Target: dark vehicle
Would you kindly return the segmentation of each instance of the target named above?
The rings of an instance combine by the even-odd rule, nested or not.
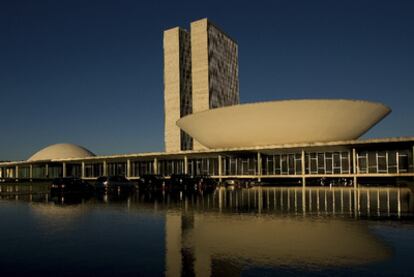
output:
[[[58,178],[54,180],[50,186],[50,190],[52,197],[53,195],[74,194],[88,194],[93,192],[94,191],[94,187],[90,184],[89,183],[78,178],[68,177],[64,178]]]
[[[191,175],[185,174],[174,174],[170,176],[169,184],[169,188],[172,190],[194,190],[197,188],[196,181]]]
[[[139,189],[146,190],[159,190],[164,188],[165,186],[165,180],[159,175],[142,175],[138,181]]]
[[[136,184],[123,176],[113,176],[105,177],[107,176],[103,176],[98,178],[95,184],[95,189],[98,191],[102,191],[106,192],[111,191],[121,191],[132,190],[136,188]]]
[[[217,181],[210,176],[206,175],[201,175],[203,176],[196,176],[194,179],[194,183],[196,184],[196,188],[199,190],[213,190],[215,189],[217,185]]]

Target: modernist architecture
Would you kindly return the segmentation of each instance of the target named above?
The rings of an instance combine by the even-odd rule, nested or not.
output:
[[[195,141],[176,125],[176,121],[189,114],[220,107],[239,104],[238,57],[238,51],[237,44],[228,36],[205,18],[191,23],[191,33],[178,27],[164,31],[164,89],[165,111],[165,148],[168,153],[182,150],[203,149],[202,145]]]
[[[294,100],[274,101],[239,105],[201,112],[186,116],[177,122],[178,126],[209,148],[222,148],[251,147],[300,143],[329,142],[336,141],[355,140],[388,114],[391,110],[382,104],[372,102],[352,100],[339,100],[325,99],[323,100]]]
[[[269,183],[309,184],[322,182],[326,179],[343,180],[348,184],[383,181],[388,182],[400,181],[411,182],[414,177],[414,137],[359,140],[361,136],[390,112],[389,108],[380,103],[356,100],[299,100],[277,101],[239,105],[238,66],[237,44],[205,18],[192,23],[190,32],[179,28],[174,28],[164,32],[164,48],[165,152],[123,155],[97,156],[82,147],[69,144],[54,145],[41,150],[26,161],[0,162],[0,180],[40,180],[64,176],[75,176],[92,180],[103,175],[123,175],[132,179],[148,174],[158,174],[168,178],[173,174],[207,175],[219,179],[236,179],[247,178]]]

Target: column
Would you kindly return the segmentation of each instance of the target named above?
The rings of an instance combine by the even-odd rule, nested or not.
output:
[[[396,166],[397,168],[396,167],[397,172],[395,173],[399,174],[399,153],[397,150],[396,155]]]
[[[126,172],[126,177],[129,178],[131,177],[131,163],[130,159],[127,159],[126,164],[127,167]]]
[[[412,153],[412,164],[413,168],[411,172],[412,174],[414,171],[414,146],[413,144]]]
[[[49,178],[49,168],[48,164],[45,164],[45,178]]]
[[[19,167],[17,164],[15,167],[15,179],[19,179]]]
[[[186,156],[184,156],[184,174],[188,174],[188,157]]]
[[[33,175],[33,166],[31,163],[29,166],[29,175],[30,181],[32,181]]]
[[[357,176],[358,170],[357,165],[356,150],[354,147],[352,150],[352,157],[353,167],[352,171],[353,175],[353,181],[354,187],[356,190],[357,186]]]
[[[85,163],[86,162],[82,161],[81,166],[81,178],[84,179],[85,177]]]
[[[257,171],[258,179],[259,183],[261,181],[262,171],[262,166],[261,155],[259,151],[257,154]]]
[[[63,162],[62,165],[62,176],[63,178],[67,177],[66,162]]]
[[[218,155],[218,170],[219,180],[221,183],[222,179],[222,159],[221,155]]]
[[[305,178],[306,170],[305,156],[305,152],[302,148],[301,155],[301,168],[302,182],[302,186],[305,187],[306,187],[306,176]]]
[[[107,161],[105,160],[103,160],[103,170],[102,168],[103,172],[103,176],[108,176],[107,163]]]
[[[155,175],[158,174],[158,162],[157,158],[154,158],[153,165],[153,170]]]

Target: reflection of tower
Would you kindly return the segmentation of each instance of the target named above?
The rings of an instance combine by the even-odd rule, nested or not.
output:
[[[179,212],[175,213],[168,213],[166,217],[166,276],[196,276],[194,266],[195,261],[194,254],[194,248],[191,239],[188,239],[191,235],[194,225],[194,217],[192,213],[184,213]]]
[[[191,113],[232,105],[239,104],[238,57],[238,46],[231,38],[206,19],[202,19],[191,23],[191,33],[178,27],[164,31],[164,92],[165,126],[165,147],[167,152],[205,148],[177,127],[175,122],[182,117]]]
[[[195,276],[194,267],[195,260],[194,253],[194,248],[191,240],[185,239],[190,236],[194,226],[194,217],[192,213],[188,214],[186,213],[181,215],[181,224],[182,234],[181,238],[182,246],[181,252],[182,258],[182,269],[181,276]]]

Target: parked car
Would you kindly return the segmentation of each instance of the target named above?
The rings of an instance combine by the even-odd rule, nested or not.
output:
[[[191,190],[196,189],[196,182],[194,178],[190,175],[186,174],[174,174],[170,176],[169,184],[169,188],[173,190]]]
[[[145,190],[155,190],[162,189],[165,185],[165,180],[159,175],[142,175],[144,176],[140,176],[140,178],[138,182],[139,186],[140,189]]]
[[[64,178],[60,178],[54,179],[54,180],[50,186],[50,189],[51,195],[74,194],[93,193],[94,187],[90,184],[89,183],[78,178],[70,177],[66,177]]]
[[[194,179],[195,184],[196,184],[198,189],[201,190],[213,190],[215,189],[217,185],[217,181],[210,176],[206,175],[199,175],[201,176],[196,176]]]
[[[98,178],[95,184],[95,189],[98,191],[116,191],[121,190],[123,191],[128,190],[132,190],[136,188],[136,183],[133,182],[129,180],[123,176],[103,176]]]

